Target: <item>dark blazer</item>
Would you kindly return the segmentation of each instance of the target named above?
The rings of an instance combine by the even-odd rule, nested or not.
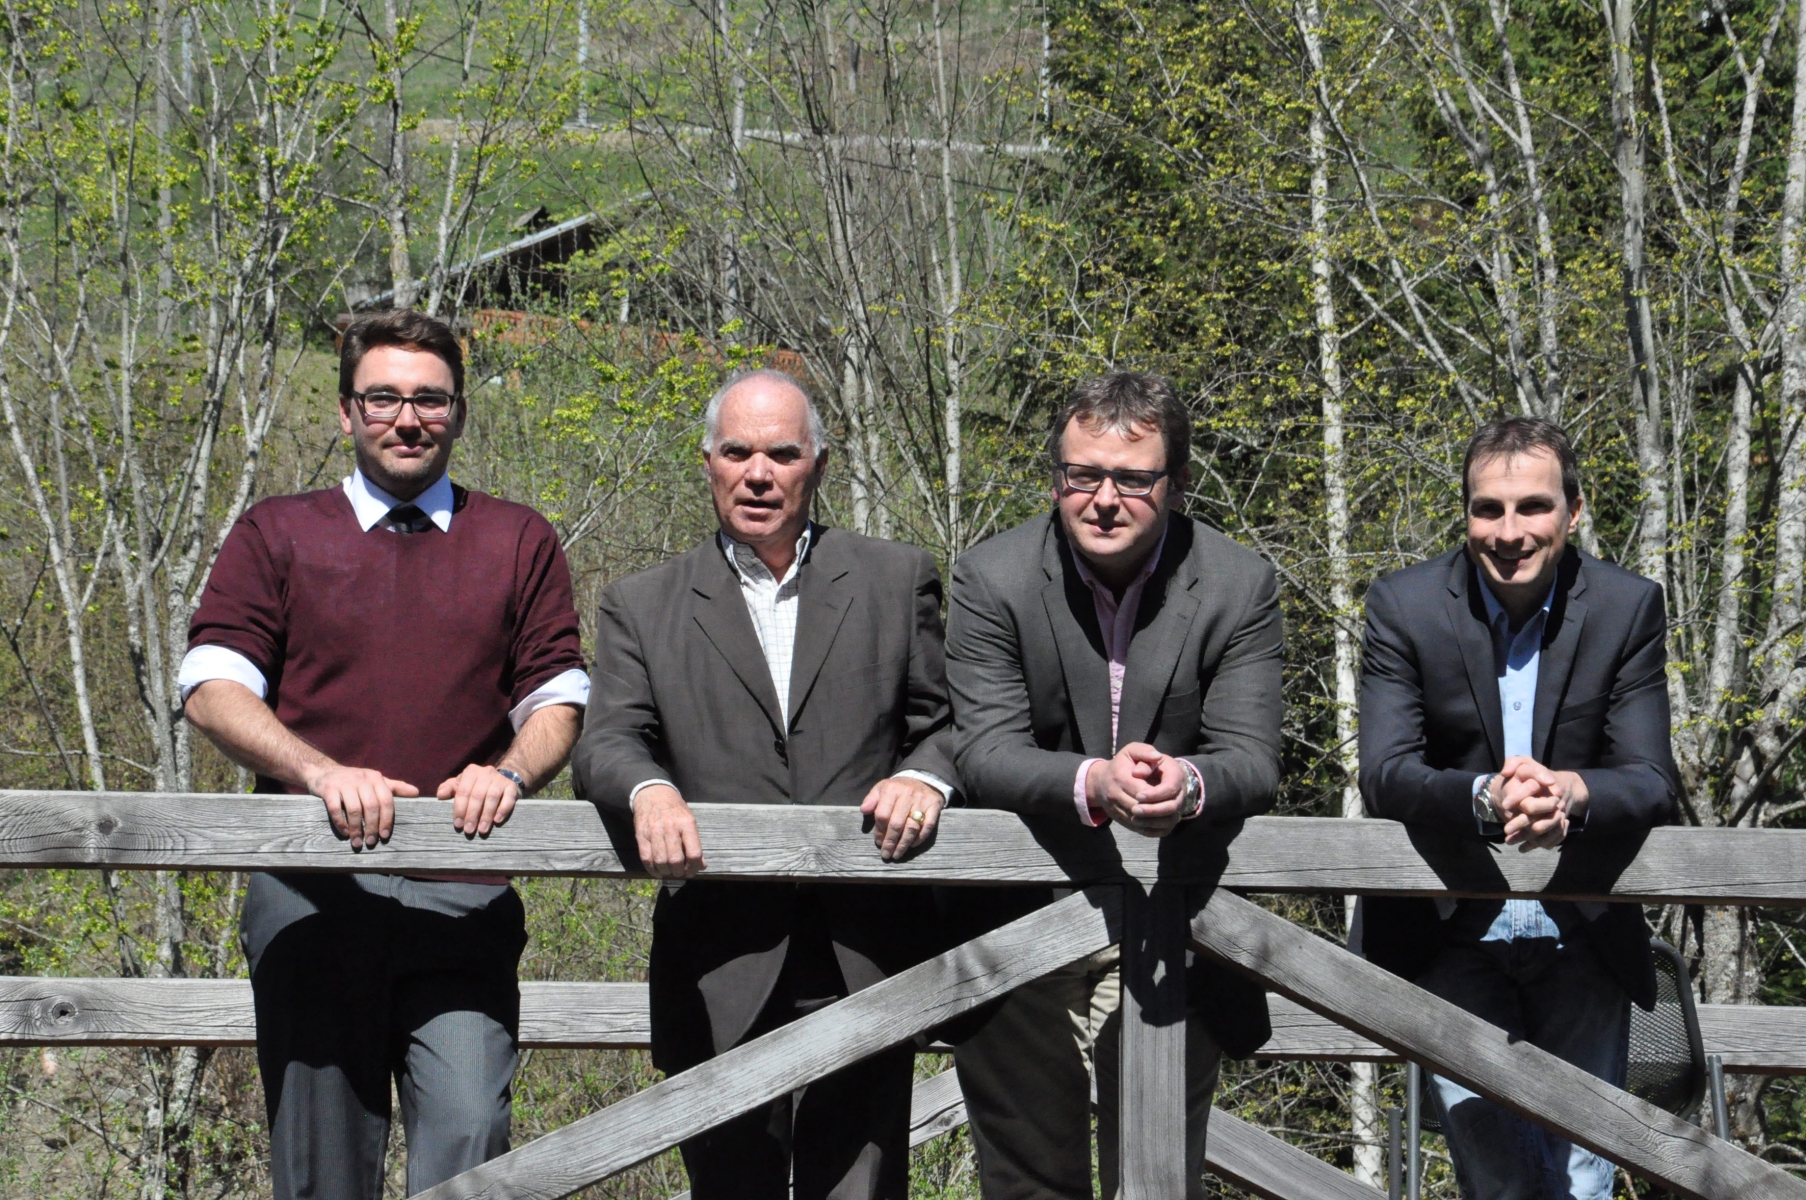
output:
[[[920,549],[819,526],[799,574],[798,614],[787,726],[781,719],[770,674],[737,578],[714,537],[657,568],[614,582],[602,595],[592,689],[584,730],[571,758],[576,789],[619,827],[629,819],[628,794],[646,779],[669,778],[691,805],[721,802],[857,806],[874,783],[908,767],[955,783],[943,657],[940,578],[931,557]],[[745,1035],[772,991],[798,920],[823,921],[847,986],[855,991],[917,961],[933,944],[934,903],[926,888],[710,881],[705,876],[657,899],[649,973],[654,1063],[666,1071],[682,1070],[734,1045]]]
[[[1120,745],[1141,740],[1197,766],[1205,784],[1204,824],[1233,823],[1272,807],[1280,778],[1281,628],[1275,570],[1259,556],[1199,522],[1174,515],[1158,563],[1145,587],[1132,637],[1115,743],[1111,736],[1109,667],[1091,593],[1079,577],[1056,513],[989,540],[961,555],[954,570],[946,654],[956,717],[957,760],[965,795],[972,804],[1013,810],[1071,836],[1109,836],[1081,825],[1072,799],[1077,768],[1088,757],[1110,757]],[[1243,978],[1195,964],[1191,992],[1227,1053],[1245,1056],[1269,1037],[1264,995]],[[984,912],[981,924],[997,924],[1052,899],[1050,890],[989,890],[989,896],[947,891],[942,901]],[[1189,822],[1169,837],[1182,838],[1196,825]]]
[[[1369,814],[1465,837],[1480,838],[1471,807],[1474,776],[1498,769],[1505,757],[1495,654],[1479,577],[1464,548],[1376,580],[1368,592],[1360,713],[1360,787]],[[1673,820],[1678,778],[1669,747],[1670,719],[1665,672],[1665,607],[1661,589],[1650,580],[1569,548],[1561,561],[1540,654],[1533,726],[1533,756],[1550,769],[1577,771],[1588,786],[1586,821],[1569,837],[1587,838],[1634,832]],[[1409,978],[1425,968],[1439,943],[1435,905],[1427,900],[1368,898],[1362,905],[1362,944],[1369,958]],[[1655,982],[1640,905],[1621,904],[1583,926],[1612,971],[1639,1005],[1653,1005]]]

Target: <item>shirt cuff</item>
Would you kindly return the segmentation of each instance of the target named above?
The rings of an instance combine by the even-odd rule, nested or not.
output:
[[[556,704],[567,704],[582,708],[586,707],[590,690],[590,679],[585,671],[573,668],[559,674],[532,692],[510,711],[509,718],[513,728],[517,733],[532,713],[541,708]]]
[[[954,789],[952,785],[931,773],[912,769],[897,771],[893,778],[904,778],[916,780],[926,784],[940,793],[944,803],[951,803],[951,799]]]
[[[182,702],[202,683],[219,678],[239,683],[254,693],[260,700],[266,698],[268,689],[266,678],[259,668],[243,655],[224,646],[213,644],[192,647],[186,654],[179,668],[177,681]]]
[[[1108,815],[1105,810],[1091,807],[1087,793],[1087,781],[1088,773],[1092,765],[1103,760],[1094,756],[1082,761],[1075,776],[1074,789],[1074,801],[1080,822],[1087,827],[1097,827],[1107,823]]]
[[[1190,776],[1197,781],[1199,800],[1198,807],[1190,814],[1180,819],[1187,820],[1194,819],[1202,815],[1208,798],[1203,777],[1195,765],[1184,759],[1178,759]]]
[[[631,813],[636,796],[646,788],[656,785],[662,785],[670,787],[676,790],[676,786],[672,781],[662,778],[655,778],[643,781],[637,784],[631,789],[628,799],[628,805]]]

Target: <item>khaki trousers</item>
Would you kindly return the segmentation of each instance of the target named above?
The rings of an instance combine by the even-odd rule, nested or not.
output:
[[[955,1049],[955,1061],[977,1152],[981,1186],[985,1200],[1090,1200],[1092,1196],[1091,1095],[1095,1077],[1098,1180],[1105,1200],[1119,1196],[1120,948],[1112,945],[1013,991],[981,1031]],[[1206,1127],[1220,1064],[1221,1050],[1195,1013],[1187,1021],[1187,1200],[1202,1200]]]

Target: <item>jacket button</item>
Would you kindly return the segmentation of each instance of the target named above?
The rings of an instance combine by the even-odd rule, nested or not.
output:
[[[774,749],[781,762],[788,763],[787,746],[785,741],[782,737],[774,739]]]

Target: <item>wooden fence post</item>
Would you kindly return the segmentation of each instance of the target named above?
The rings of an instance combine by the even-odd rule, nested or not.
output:
[[[1121,984],[1119,1155],[1122,1200],[1178,1200],[1186,1195],[1186,1026],[1185,955],[1189,934],[1183,885],[1161,881],[1145,892],[1136,882],[1124,885]]]

